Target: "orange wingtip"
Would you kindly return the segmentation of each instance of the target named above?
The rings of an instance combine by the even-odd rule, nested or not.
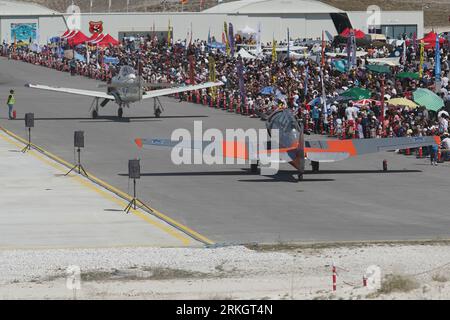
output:
[[[135,141],[136,145],[140,148],[144,147],[143,146],[143,143],[141,138],[136,138]]]

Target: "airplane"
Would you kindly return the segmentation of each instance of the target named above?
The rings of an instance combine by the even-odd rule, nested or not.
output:
[[[355,139],[339,140],[333,139],[313,141],[305,141],[303,126],[288,109],[281,109],[273,112],[267,119],[266,126],[269,136],[274,129],[279,129],[279,149],[271,149],[268,142],[266,150],[258,150],[252,141],[241,142],[237,141],[223,141],[221,153],[224,158],[244,159],[250,162],[252,174],[258,172],[260,154],[271,152],[278,154],[278,163],[290,163],[298,172],[298,181],[302,181],[305,169],[305,160],[310,160],[313,172],[319,172],[319,164],[339,161],[356,156],[384,151],[422,147],[440,144],[440,137],[436,136],[366,139]],[[140,149],[144,147],[152,148],[156,146],[161,147],[174,147],[181,142],[164,139],[148,139],[138,138],[134,141]],[[194,143],[183,143],[183,148],[192,148]],[[211,141],[203,141],[203,147],[211,143]]]
[[[199,90],[223,85],[221,81],[214,82],[210,82],[194,85],[172,87],[168,87],[161,89],[145,91],[143,82],[140,76],[136,75],[134,68],[128,65],[121,67],[118,75],[111,79],[111,83],[107,85],[107,92],[103,92],[50,86],[37,84],[27,84],[26,87],[37,89],[93,97],[94,99],[91,105],[90,110],[93,119],[98,117],[99,106],[104,107],[108,102],[113,101],[119,106],[117,116],[122,119],[124,106],[129,108],[131,103],[151,98],[154,100],[154,115],[159,118],[163,110],[159,97],[188,91]],[[149,87],[157,87],[156,84],[150,84]],[[100,98],[104,100],[99,104]]]

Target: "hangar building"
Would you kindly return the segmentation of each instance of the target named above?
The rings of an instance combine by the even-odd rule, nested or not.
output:
[[[104,31],[119,39],[125,36],[150,34],[154,31],[161,36],[167,34],[169,20],[173,31],[173,39],[186,39],[192,33],[194,39],[206,39],[209,33],[221,42],[224,21],[233,24],[235,32],[243,29],[256,30],[261,24],[261,38],[263,42],[270,42],[273,38],[286,40],[286,31],[289,27],[291,38],[319,38],[324,30],[332,37],[348,27],[356,28],[367,32],[374,27],[373,20],[378,25],[375,29],[391,38],[398,38],[403,32],[411,36],[415,32],[418,38],[423,37],[424,21],[423,11],[384,11],[375,20],[373,12],[359,11],[346,12],[316,0],[243,0],[224,3],[200,12],[174,12],[86,13],[60,13],[38,5],[10,0],[0,0],[0,41],[11,42],[15,39],[26,41],[31,37],[41,44],[45,44],[51,37],[63,34],[69,26],[77,25],[86,35],[90,35],[90,22],[101,22]]]

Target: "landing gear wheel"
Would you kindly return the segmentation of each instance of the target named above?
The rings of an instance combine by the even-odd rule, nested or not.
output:
[[[159,108],[155,110],[154,113],[154,114],[156,118],[160,118],[161,112],[162,114],[162,112]]]
[[[311,163],[312,167],[312,171],[315,173],[319,172],[319,162],[315,161],[312,161]]]
[[[123,116],[123,108],[119,108],[118,111],[118,118],[122,118]]]
[[[298,176],[298,181],[303,181],[304,177],[303,178],[303,173],[299,173]]]
[[[249,169],[251,169],[251,173],[258,173],[258,165],[257,163],[255,164],[251,164],[251,168]]]
[[[98,118],[98,112],[95,110],[93,110],[92,113],[92,118],[94,119]]]

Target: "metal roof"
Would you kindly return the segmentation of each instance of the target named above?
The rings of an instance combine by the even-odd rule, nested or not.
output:
[[[312,13],[342,13],[344,11],[316,0],[242,0],[238,1],[233,1],[217,5],[202,12],[209,13],[236,14],[273,14]]]
[[[7,0],[0,0],[0,16],[14,16],[45,15],[50,15],[57,14],[59,13],[48,8],[38,4],[27,2]]]

